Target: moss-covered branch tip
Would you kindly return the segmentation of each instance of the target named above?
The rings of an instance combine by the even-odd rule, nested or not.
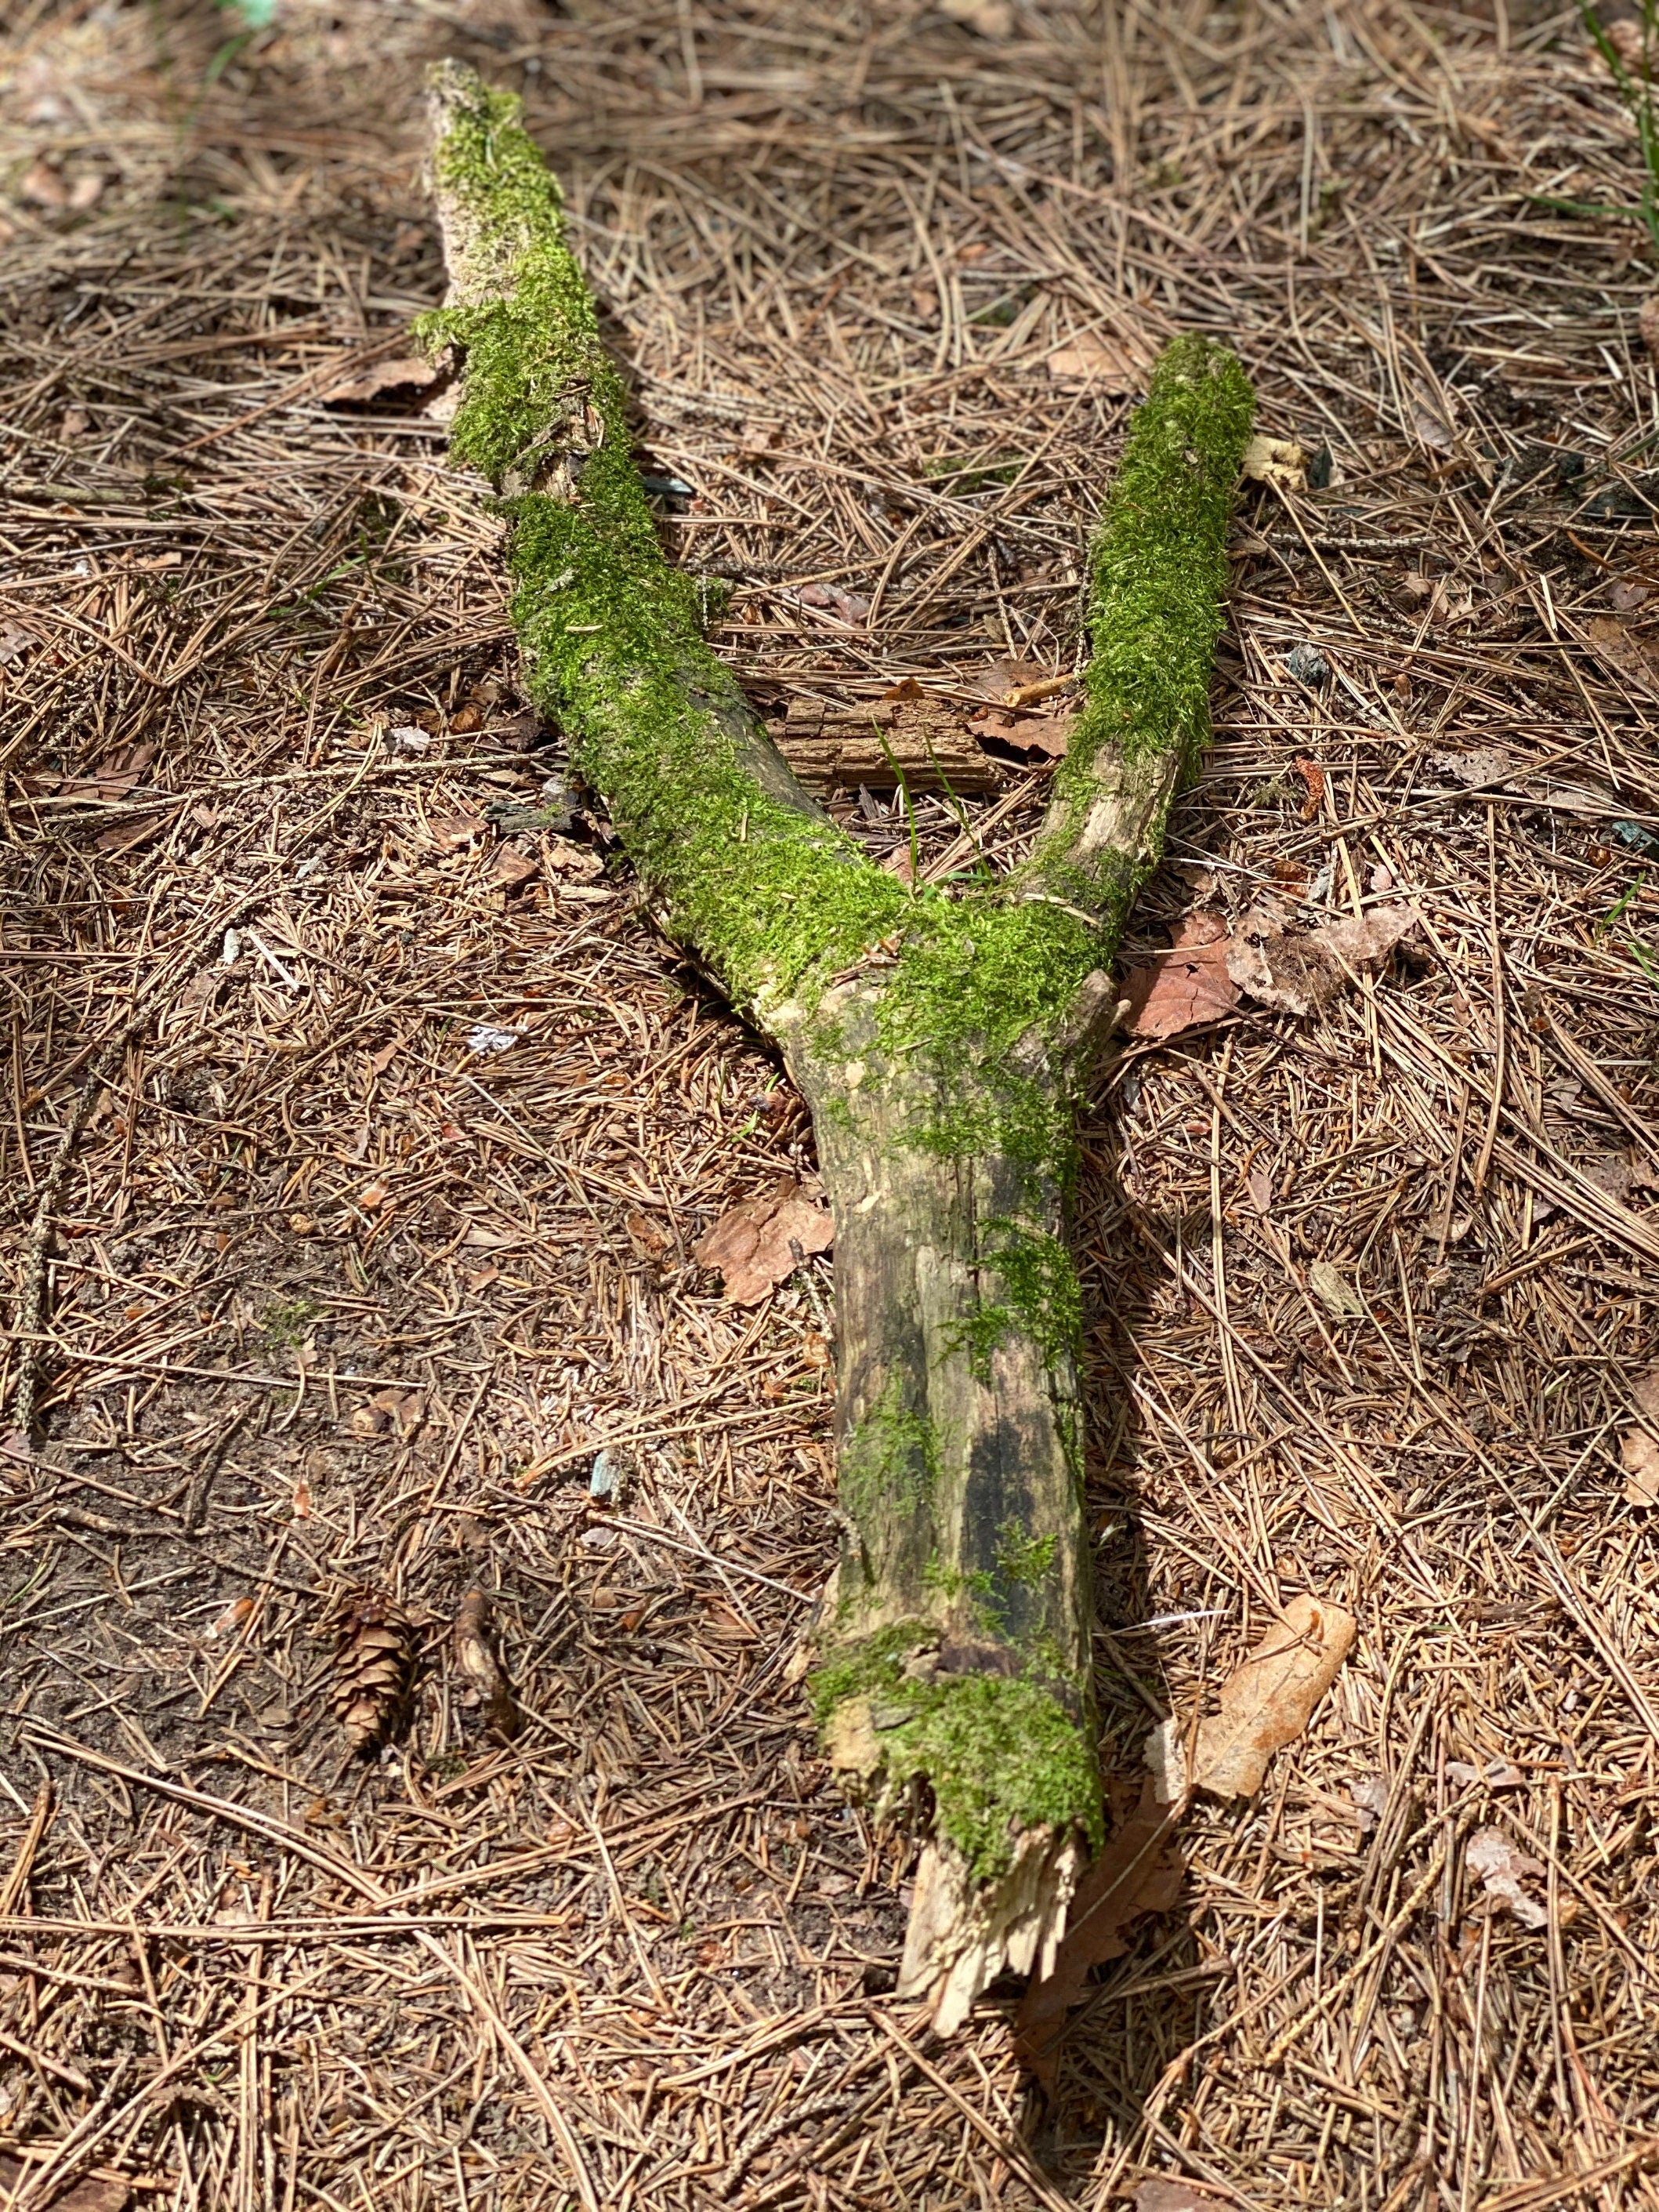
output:
[[[901,1623],[834,1654],[810,1680],[811,1692],[830,1755],[879,1814],[890,1810],[914,1784],[932,1793],[933,1832],[954,1845],[976,1879],[991,1882],[1012,1864],[1016,1837],[1035,1829],[1080,1832],[1097,1849],[1103,1828],[1098,1765],[1091,1729],[1046,1683],[1032,1675],[943,1674],[926,1663],[939,1633],[925,1623]]]
[[[1068,1171],[1071,1103],[1047,1070],[1029,1075],[1032,1039],[1058,1039],[1083,981],[1105,963],[1142,866],[1127,855],[1071,872],[1054,836],[1023,879],[960,895],[928,886],[915,896],[822,816],[757,773],[765,744],[731,676],[703,641],[695,587],[665,562],[631,451],[624,386],[602,342],[593,299],[567,240],[559,188],[523,126],[520,101],[452,64],[434,72],[434,172],[455,283],[450,302],[424,320],[428,342],[459,346],[466,363],[452,448],[507,495],[514,610],[533,696],[570,732],[578,765],[603,793],[669,927],[703,957],[738,1003],[767,1025],[811,1024],[831,981],[884,944],[898,946],[873,1009],[883,1055],[932,1067],[934,1103],[915,1136],[941,1153],[997,1147],[1050,1176]],[[1178,339],[1156,368],[1091,555],[1092,644],[1088,705],[1060,778],[1082,805],[1102,746],[1137,752],[1196,743],[1219,609],[1226,506],[1249,421],[1249,390],[1231,356],[1204,339]]]

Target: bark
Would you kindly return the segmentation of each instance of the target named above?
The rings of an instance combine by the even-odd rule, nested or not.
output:
[[[967,896],[907,887],[869,862],[802,787],[700,631],[694,590],[665,562],[629,450],[625,395],[563,232],[558,190],[520,125],[518,103],[452,63],[433,73],[434,179],[453,289],[427,334],[464,363],[452,448],[507,496],[514,610],[529,685],[605,798],[661,921],[779,1046],[812,1110],[822,1172],[836,1211],[840,1559],[812,1629],[810,1685],[827,1754],[851,1793],[912,1824],[922,1844],[901,1989],[929,1994],[946,2032],[1000,1971],[1047,1968],[1081,1862],[1100,1834],[1079,1404],[1079,1292],[1063,1237],[1073,1115],[1115,999],[1106,971],[1130,900],[1158,851],[1166,811],[1207,729],[1206,687],[1224,577],[1224,527],[1252,406],[1232,357],[1203,340],[1179,340],[1154,375],[1091,550],[1088,691],[1035,858],[1011,880]]]

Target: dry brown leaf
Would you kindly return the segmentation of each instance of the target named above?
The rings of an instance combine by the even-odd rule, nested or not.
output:
[[[374,399],[384,392],[398,389],[425,389],[436,380],[440,371],[422,357],[401,357],[386,361],[343,379],[326,390],[322,395],[325,404],[361,404]]]
[[[1121,396],[1139,389],[1145,383],[1150,362],[1148,355],[1133,343],[1105,332],[1085,331],[1048,355],[1047,367],[1054,381],[1087,384],[1110,396]]]
[[[1175,1826],[1184,1804],[1161,1804],[1151,1777],[1144,1784],[1139,1800],[1079,1883],[1051,1974],[1030,1984],[1016,2014],[1015,2029],[1018,2054],[1043,2087],[1053,2094],[1066,2013],[1083,1995],[1091,1967],[1123,1955],[1128,1948],[1126,1931],[1136,1918],[1170,1909],[1179,1892],[1185,1867],[1173,1843]]]
[[[1290,1601],[1281,1619],[1221,1687],[1219,1711],[1200,1726],[1191,1763],[1191,1784],[1225,1796],[1249,1796],[1260,1787],[1272,1753],[1300,1735],[1316,1705],[1332,1683],[1355,1637],[1354,1616],[1322,1600],[1304,1594]]]
[[[992,661],[967,678],[965,687],[972,695],[1003,707],[1008,706],[1012,699],[1053,680],[1053,672],[1029,659],[1002,656]]]
[[[1430,756],[1431,764],[1468,787],[1500,781],[1513,770],[1510,754],[1496,745],[1488,745],[1462,752],[1437,751]]]
[[[448,854],[460,849],[483,833],[485,825],[481,817],[467,814],[434,817],[428,824],[428,836],[433,847],[441,853]]]
[[[722,1271],[726,1299],[744,1304],[757,1303],[793,1273],[799,1263],[792,1242],[803,1255],[828,1250],[834,1238],[833,1218],[829,1209],[813,1203],[793,1176],[784,1176],[770,1190],[729,1208],[700,1241],[692,1255],[697,1264]]]
[[[490,870],[489,880],[491,886],[510,895],[534,879],[539,872],[538,861],[527,857],[511,846],[504,846],[498,852]]]
[[[1659,1366],[1654,1367],[1636,1382],[1632,1392],[1635,1407],[1649,1425],[1631,1425],[1621,1437],[1621,1458],[1626,1478],[1624,1496],[1626,1504],[1639,1506],[1659,1505],[1659,1444],[1650,1430],[1659,1433]]]
[[[1613,616],[1602,616],[1593,618],[1586,627],[1585,637],[1608,672],[1620,676],[1647,691],[1659,690],[1659,665],[1653,647]]]
[[[423,1394],[418,1390],[405,1390],[397,1386],[390,1386],[377,1392],[369,1401],[370,1409],[386,1416],[392,1422],[400,1438],[406,1437],[418,1425],[423,1411]]]
[[[1227,2200],[1184,2179],[1153,2177],[1142,2181],[1137,2188],[1133,2202],[1134,2212],[1220,2212]]]
[[[482,1711],[489,1731],[503,1741],[516,1735],[521,1721],[498,1656],[490,1604],[483,1591],[475,1587],[465,1594],[453,1626],[452,1641],[457,1670],[467,1686],[460,1702],[470,1710]]]
[[[1470,1835],[1464,1858],[1469,1871],[1480,1878],[1494,1910],[1507,1910],[1522,1926],[1534,1930],[1547,1924],[1547,1911],[1522,1888],[1522,1877],[1542,1875],[1547,1871],[1543,1863],[1521,1851],[1499,1829],[1484,1826]]]
[[[1248,442],[1241,465],[1243,477],[1267,484],[1282,495],[1287,493],[1303,493],[1308,489],[1306,453],[1299,444],[1256,433]]]
[[[134,822],[117,826],[100,833],[94,841],[96,850],[107,854],[120,854],[135,849],[155,836],[171,817],[155,813]]]
[[[1009,0],[937,0],[943,14],[988,39],[1004,40],[1012,35],[1015,27],[1015,15]]]
[[[547,866],[552,873],[574,882],[592,882],[604,875],[605,863],[602,855],[592,848],[553,836],[546,841],[544,848]]]
[[[1354,969],[1381,967],[1394,950],[1420,924],[1421,915],[1413,904],[1402,901],[1370,907],[1362,915],[1341,917],[1314,932],[1314,941]]]
[[[53,2194],[45,2212],[125,2212],[132,2195],[129,2185],[118,2177],[89,2175],[76,2181],[61,2194]],[[33,2169],[9,2154],[0,2154],[0,2203],[9,2203],[20,2190],[26,2177]]]
[[[35,161],[26,173],[16,188],[20,198],[28,203],[54,210],[61,210],[70,205],[70,191],[59,173],[42,157]]]
[[[1370,908],[1360,917],[1342,917],[1304,936],[1285,935],[1272,908],[1257,908],[1228,949],[1226,965],[1231,977],[1248,995],[1274,1010],[1305,1017],[1327,1004],[1343,986],[1347,970],[1377,969],[1419,924],[1421,916],[1410,902],[1396,902]]]
[[[1165,1038],[1219,1019],[1234,1009],[1240,995],[1239,984],[1229,971],[1231,945],[1221,915],[1211,909],[1197,909],[1183,917],[1176,929],[1171,951],[1148,966],[1127,971],[1122,988],[1129,1010],[1127,1024],[1133,1035]]]
[[[1024,743],[1028,751],[1049,760],[1063,758],[1068,750],[1070,737],[1079,718],[1075,714],[1031,716],[1025,720],[1016,741]]]
[[[1323,1259],[1314,1261],[1308,1268],[1309,1284],[1327,1310],[1336,1318],[1363,1317],[1367,1310],[1363,1300],[1338,1268]]]

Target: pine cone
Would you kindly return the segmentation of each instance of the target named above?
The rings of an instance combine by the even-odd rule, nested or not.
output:
[[[356,1592],[347,1602],[336,1651],[336,1680],[331,1699],[334,1712],[353,1750],[366,1755],[400,1731],[408,1721],[414,1670],[416,1631],[408,1615],[396,1601],[383,1594],[367,1589]]]

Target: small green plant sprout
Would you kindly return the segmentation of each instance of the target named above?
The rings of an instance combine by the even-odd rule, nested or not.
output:
[[[1659,0],[1639,0],[1639,18],[1625,17],[1604,25],[1590,0],[1578,0],[1586,30],[1612,73],[1636,125],[1644,171],[1638,211],[1659,258],[1659,116],[1656,115],[1652,65],[1659,49]]]
[[[321,1310],[313,1301],[303,1295],[276,1302],[266,1309],[260,1321],[264,1340],[273,1349],[296,1347],[304,1342]]]

